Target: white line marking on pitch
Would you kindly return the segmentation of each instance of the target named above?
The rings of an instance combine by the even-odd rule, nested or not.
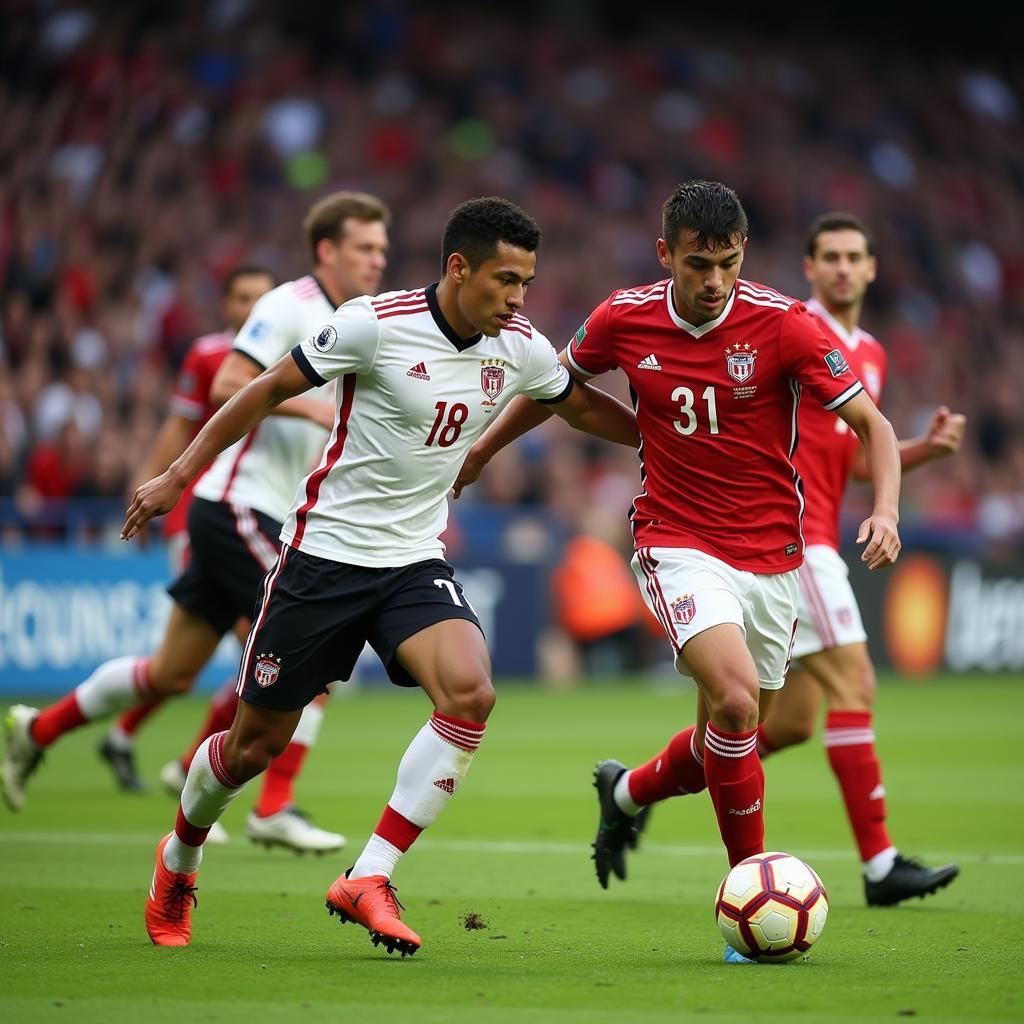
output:
[[[548,854],[578,856],[589,855],[590,845],[581,843],[545,841],[497,841],[424,838],[417,843],[418,848],[455,852],[495,854]],[[30,832],[0,831],[0,844],[45,844],[68,845],[153,844],[160,838],[156,831],[151,835],[135,833],[102,833]],[[981,863],[999,865],[1024,865],[1024,854],[989,854],[975,851],[967,852],[934,851],[921,854],[928,859],[938,861],[947,859],[968,863]],[[646,844],[643,848],[644,854],[674,857],[694,857],[717,856],[723,852],[720,846],[689,846]],[[851,861],[856,858],[851,850],[829,849],[819,850],[797,849],[798,854],[812,861],[820,860]]]

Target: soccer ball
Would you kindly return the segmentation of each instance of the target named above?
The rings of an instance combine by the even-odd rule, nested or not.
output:
[[[720,885],[716,899],[715,912],[719,927],[728,944],[747,957],[763,962],[789,961],[804,954],[822,934],[828,913],[827,893],[815,871],[802,860],[786,853],[768,852],[747,858],[732,868]]]

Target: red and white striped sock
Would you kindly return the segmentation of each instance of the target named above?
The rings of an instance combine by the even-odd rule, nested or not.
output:
[[[664,750],[648,762],[623,774],[615,785],[615,801],[627,814],[634,814],[643,806],[676,796],[701,792],[706,786],[703,758],[695,745],[696,726],[692,726],[675,736]]]
[[[866,864],[880,854],[894,849],[886,824],[885,794],[880,763],[876,755],[872,711],[837,711],[828,711],[826,718],[824,742],[830,764],[839,784],[862,862]]]
[[[349,874],[352,879],[377,875],[391,876],[400,857],[412,844],[423,830],[437,818],[465,777],[484,734],[485,724],[457,719],[435,711],[424,727],[417,733],[400,762],[395,789],[373,834]]]
[[[756,747],[757,729],[736,733],[727,732],[708,724],[705,738],[705,776],[731,866],[748,857],[764,851],[764,774]]]
[[[174,833],[164,848],[163,859],[165,866],[171,871],[190,874],[198,869],[202,858],[202,847],[212,826],[222,815],[244,784],[230,773],[224,763],[222,747],[227,734],[221,731],[202,743],[193,758],[181,796]]]
[[[103,663],[83,682],[58,702],[43,710],[33,722],[31,730],[34,741],[42,747],[47,747],[60,736],[90,721],[102,718],[151,696],[150,657],[123,657]]]

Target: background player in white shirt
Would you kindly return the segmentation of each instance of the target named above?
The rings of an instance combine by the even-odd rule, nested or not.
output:
[[[793,666],[757,736],[761,756],[801,742],[813,735],[823,700],[827,706],[824,728],[824,746],[840,789],[862,861],[867,903],[887,905],[929,894],[950,883],[959,872],[955,864],[931,868],[899,853],[888,834],[881,766],[875,747],[873,716],[876,682],[857,603],[839,548],[839,518],[842,499],[849,477],[865,480],[867,470],[863,448],[839,418],[809,403],[801,403],[799,414],[800,443],[793,462],[805,482],[806,502],[804,531],[808,547],[799,575],[798,625],[793,648]],[[859,326],[865,295],[877,272],[869,228],[851,214],[831,213],[818,218],[809,228],[804,270],[813,294],[807,305],[877,403],[884,385],[886,357],[881,345]],[[935,410],[925,437],[900,441],[901,466],[905,472],[955,452],[960,447],[966,419],[943,406]]]
[[[338,417],[319,465],[300,486],[282,534],[285,543],[274,570],[268,574],[240,670],[242,701],[230,731],[213,737],[194,756],[174,831],[160,843],[145,917],[154,944],[183,946],[190,941],[190,915],[203,840],[235,794],[287,745],[304,706],[333,678],[346,678],[366,640],[376,649],[395,683],[423,687],[436,709],[410,744],[399,766],[396,787],[370,840],[355,864],[327,890],[328,909],[367,928],[373,941],[405,955],[419,949],[420,938],[402,922],[389,879],[401,855],[442,810],[469,770],[495,699],[487,650],[474,612],[442,553],[448,494],[469,446],[513,396],[521,393],[549,403],[573,425],[621,443],[639,443],[633,412],[600,391],[573,382],[551,345],[519,312],[534,274],[540,232],[533,220],[506,200],[492,198],[467,201],[453,213],[443,234],[443,280],[426,288],[354,300],[223,407],[169,472],[139,489],[121,535],[130,539],[149,518],[171,508],[194,472],[213,454],[255,427],[277,404],[328,380],[337,379]]]
[[[335,416],[332,386],[278,405],[267,419],[221,454],[196,485],[189,520],[191,559],[169,590],[174,602],[160,649],[149,657],[130,656],[107,661],[62,700],[41,711],[19,704],[7,716],[7,755],[0,769],[5,799],[15,811],[24,804],[24,782],[39,763],[43,750],[66,732],[155,695],[169,696],[187,692],[227,631],[243,616],[250,616],[260,583],[277,558],[280,528],[296,486],[316,461]],[[387,256],[387,207],[372,195],[342,192],[326,197],[313,207],[304,224],[313,259],[314,273],[266,292],[257,302],[212,384],[213,402],[222,403],[321,325],[341,302],[378,287]],[[275,813],[249,816],[246,832],[254,839],[323,852],[344,846],[344,836],[315,828],[285,803]],[[307,710],[293,746],[275,768],[284,775],[275,791],[287,797],[305,752],[314,742],[323,709],[314,705]]]

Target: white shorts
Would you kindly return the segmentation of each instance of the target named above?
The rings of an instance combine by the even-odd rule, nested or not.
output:
[[[849,581],[848,567],[837,551],[826,545],[811,545],[806,550],[804,563],[799,572],[798,626],[793,651],[795,659],[836,647],[865,641],[866,637],[856,599]]]
[[[797,570],[776,574],[760,574],[739,570],[708,554],[689,548],[644,548],[638,549],[632,561],[645,601],[664,629],[673,647],[676,668],[682,675],[691,675],[680,654],[686,642],[702,631],[723,623],[734,623],[741,628],[756,668],[761,689],[775,690],[783,686],[788,668],[796,623]]]

